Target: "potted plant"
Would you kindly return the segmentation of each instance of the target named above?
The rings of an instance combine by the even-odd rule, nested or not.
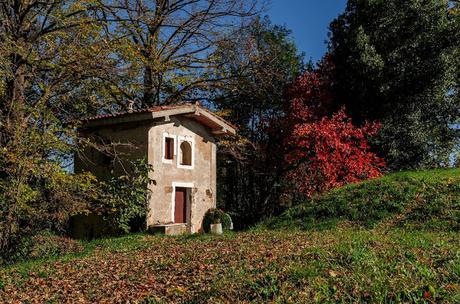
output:
[[[220,218],[215,218],[210,225],[210,230],[212,234],[216,234],[219,235],[223,233],[222,224]]]
[[[214,229],[218,229],[224,231],[232,230],[233,229],[233,225],[231,217],[221,209],[211,208],[205,214],[202,225],[203,229],[204,232],[209,233],[214,233],[212,229],[211,230],[211,225],[216,225]],[[219,229],[218,227],[220,223],[221,228]]]

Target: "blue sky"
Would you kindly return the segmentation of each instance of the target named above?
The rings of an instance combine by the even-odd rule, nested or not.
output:
[[[327,48],[325,42],[327,40],[328,26],[330,22],[342,12],[344,11],[346,4],[346,0],[271,0],[267,13],[274,24],[284,25],[293,31],[293,37],[299,50],[306,53],[305,59],[309,61],[310,57],[315,62],[321,58]]]

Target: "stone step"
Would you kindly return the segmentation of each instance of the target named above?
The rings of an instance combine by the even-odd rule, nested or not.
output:
[[[154,234],[175,235],[180,235],[189,233],[188,225],[186,224],[169,224],[167,225],[157,225],[149,226],[148,230],[148,233]]]

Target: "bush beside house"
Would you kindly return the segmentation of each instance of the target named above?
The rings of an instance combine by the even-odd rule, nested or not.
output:
[[[229,214],[225,213],[223,210],[214,208],[209,210],[208,210],[205,215],[203,220],[203,224],[202,224],[204,232],[209,233],[211,224],[214,224],[221,223],[224,231],[233,229],[233,225],[232,220]]]

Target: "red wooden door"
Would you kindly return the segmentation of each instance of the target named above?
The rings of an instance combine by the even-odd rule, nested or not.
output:
[[[177,223],[186,223],[186,188],[177,187],[175,190],[175,203],[174,218],[174,222]]]

